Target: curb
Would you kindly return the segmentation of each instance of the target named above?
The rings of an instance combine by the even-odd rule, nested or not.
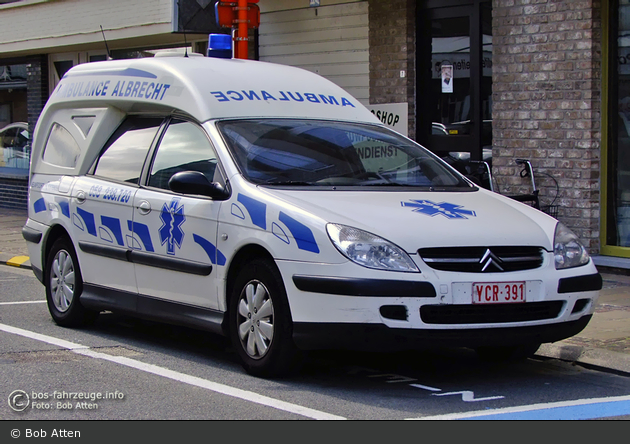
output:
[[[5,265],[26,269],[32,269],[29,256],[20,255],[16,256],[4,253],[0,253],[0,264]]]
[[[554,343],[540,345],[541,346],[535,355],[574,363],[584,367],[628,377],[630,374],[630,355],[624,353],[598,348],[590,348],[572,344]]]

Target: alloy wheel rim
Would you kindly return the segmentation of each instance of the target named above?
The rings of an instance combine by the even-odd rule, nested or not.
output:
[[[55,256],[52,262],[50,279],[52,300],[56,309],[62,313],[67,311],[74,298],[75,282],[75,270],[72,258],[66,250],[59,250]]]
[[[257,280],[251,280],[243,289],[239,298],[237,313],[237,319],[238,335],[243,349],[252,359],[260,359],[265,356],[268,352],[272,342],[274,334],[274,312],[272,300],[268,290],[263,283]]]

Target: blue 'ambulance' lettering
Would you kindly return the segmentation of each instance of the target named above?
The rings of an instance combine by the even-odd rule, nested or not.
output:
[[[243,90],[239,91],[231,90],[226,91],[210,91],[210,94],[219,102],[226,102],[235,101],[240,102],[245,100],[252,101],[257,100],[295,102],[307,102],[327,105],[342,106],[342,107],[349,106],[355,108],[355,106],[347,97],[336,97],[332,95],[319,94],[310,92],[304,93],[293,91],[285,91],[271,92],[264,90],[259,91],[249,90]]]
[[[241,101],[244,99],[242,94],[241,94],[236,91],[230,90],[232,91],[227,91],[226,94],[227,95],[233,100]]]
[[[248,92],[244,90],[243,89],[243,93],[249,100],[253,100],[255,98],[256,100],[260,100],[260,99],[257,94],[253,91],[249,90],[251,91]]]

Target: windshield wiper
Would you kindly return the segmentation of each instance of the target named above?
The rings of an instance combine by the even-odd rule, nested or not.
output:
[[[312,182],[300,181],[290,180],[286,180],[284,181],[269,181],[264,183],[264,185],[283,186],[283,185],[300,186],[310,186],[314,184]]]
[[[356,185],[363,186],[393,186],[410,187],[414,187],[423,186],[421,185],[411,184],[396,182],[389,181],[387,182],[372,182],[360,183]]]

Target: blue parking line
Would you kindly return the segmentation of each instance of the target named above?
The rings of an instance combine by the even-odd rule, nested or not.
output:
[[[594,398],[536,404],[467,412],[415,418],[408,418],[418,420],[538,420],[582,420],[630,416],[630,396],[621,396]]]
[[[621,401],[603,402],[590,404],[558,407],[529,411],[500,413],[473,417],[460,418],[464,420],[535,420],[539,421],[544,420],[583,420],[605,418],[628,415],[630,415],[630,400]]]

